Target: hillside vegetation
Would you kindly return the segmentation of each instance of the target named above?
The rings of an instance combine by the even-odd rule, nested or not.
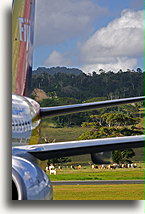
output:
[[[143,95],[143,72],[132,71],[128,70],[124,72],[121,69],[117,74],[112,71],[107,71],[109,72],[102,71],[98,74],[95,72],[89,75],[87,75],[80,70],[76,69],[77,68],[72,69],[63,67],[59,67],[57,68],[39,68],[35,71],[33,71],[32,90],[38,88],[43,90],[47,93],[60,97],[65,97],[74,98],[82,101],[96,97],[106,97],[107,99],[111,99],[125,97],[139,96]]]
[[[102,69],[98,75],[95,71],[91,74],[87,75],[80,70],[73,68],[72,69],[64,67],[59,67],[55,68],[39,68],[35,71],[33,71],[32,86],[32,97],[39,102],[41,106],[56,106],[99,101],[110,99],[116,99],[126,97],[143,96],[143,72],[139,69],[135,71],[128,70],[124,72],[120,70],[119,72],[115,73],[112,71],[105,72]],[[98,109],[93,111],[89,111],[46,119],[42,123],[42,130],[41,132],[42,142],[54,142],[72,140],[83,140],[88,139],[132,135],[143,134],[143,116],[144,112],[142,103],[137,103],[135,104],[124,105],[115,107]],[[143,149],[136,149],[136,155],[132,158],[135,160],[143,160]]]

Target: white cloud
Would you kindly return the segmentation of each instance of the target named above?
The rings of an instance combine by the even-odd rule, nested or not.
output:
[[[68,56],[57,51],[53,51],[48,57],[45,61],[44,64],[44,66],[50,67],[57,66],[69,66],[71,64],[71,60],[68,58],[66,57]]]
[[[133,68],[137,65],[137,57],[143,56],[143,28],[144,30],[143,21],[143,11],[124,10],[121,15],[121,17],[111,22],[105,27],[97,31],[83,44],[79,46],[80,50],[80,59],[83,65],[84,64],[83,68],[88,73],[89,69],[94,70],[98,68],[101,68],[106,70],[111,69],[111,70]]]
[[[67,40],[73,37],[82,35],[86,33],[89,33],[91,29],[92,31],[93,25],[93,21],[99,16],[107,12],[106,11],[105,9],[101,8],[96,4],[89,0],[54,0],[37,0],[36,4],[36,8],[35,33],[35,44],[38,45],[53,45],[58,44]]]
[[[118,72],[121,68],[124,71],[128,69],[129,69],[133,68],[132,69],[136,66],[137,62],[137,59],[133,58],[133,59],[123,58],[125,57],[121,58],[117,58],[116,60],[112,59],[113,60],[109,62],[111,63],[102,64],[104,63],[100,64],[101,63],[93,64],[89,64],[82,67],[82,70],[86,73],[92,73],[94,71],[99,73],[99,70],[102,69],[106,71],[111,71]]]

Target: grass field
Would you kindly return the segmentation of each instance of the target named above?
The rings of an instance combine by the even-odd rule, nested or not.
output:
[[[42,133],[40,133],[50,141],[50,142],[54,140],[54,138],[56,142],[71,141],[78,139],[79,136],[86,131],[90,129],[89,128],[75,127],[70,128],[66,127],[62,128],[54,128],[46,127],[44,126],[43,128],[43,122],[42,125]]]
[[[144,198],[144,185],[142,184],[120,184],[116,185],[112,184],[114,185],[67,185],[53,186],[54,192],[54,200],[143,200]],[[117,169],[113,170],[105,169],[92,169],[89,167],[78,170],[78,169],[74,170],[67,168],[61,170],[57,170],[57,175],[49,175],[49,176],[52,181],[63,180],[128,180],[143,179],[144,177],[143,168],[143,164],[140,165],[141,168],[129,169]]]
[[[55,186],[53,187],[54,191],[54,200],[143,200],[144,198],[144,185],[142,184],[123,184],[121,185],[73,185],[59,186]]]
[[[49,178],[53,181],[64,180],[136,180],[140,179],[140,180],[144,179],[144,173],[142,168],[128,169],[117,169],[113,170],[107,169],[95,169],[88,168],[84,169],[77,170],[67,169],[57,170],[57,174],[55,175],[49,175],[48,173]]]

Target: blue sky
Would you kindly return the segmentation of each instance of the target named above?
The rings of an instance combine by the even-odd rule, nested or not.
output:
[[[98,72],[101,68],[105,70],[112,70],[116,71],[120,69],[124,70],[128,68],[133,69],[139,67],[143,68],[143,0],[127,0],[123,1],[119,0],[58,0],[36,0],[35,38],[33,64],[33,70],[40,66],[47,67],[57,66],[76,67],[81,69],[86,73],[94,71]]]

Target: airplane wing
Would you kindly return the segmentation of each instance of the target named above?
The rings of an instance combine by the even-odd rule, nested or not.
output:
[[[22,155],[28,153],[41,160],[46,160],[46,159],[63,157],[68,156],[79,155],[93,153],[103,152],[107,151],[120,150],[131,148],[134,148],[143,147],[144,135],[140,135],[136,136],[129,136],[121,137],[107,138],[88,140],[79,141],[75,141],[56,143],[41,144],[37,145],[32,145],[16,147],[13,148],[13,154],[17,155],[21,153]],[[143,101],[145,97],[134,97],[132,98],[128,98],[113,100],[104,101],[91,103],[87,103],[71,105],[40,108],[40,115],[41,117],[62,115],[65,114],[74,113],[82,111],[90,110],[103,107],[116,106],[116,105],[125,104]]]
[[[13,154],[17,156],[17,155],[21,156],[25,155],[26,157],[26,153],[30,154],[38,159],[42,160],[46,160],[52,158],[56,158],[65,157],[69,156],[86,154],[91,153],[95,153],[107,151],[120,150],[131,148],[136,148],[143,147],[144,144],[143,144],[145,137],[144,135],[139,135],[137,136],[131,136],[121,137],[107,138],[88,140],[75,141],[56,143],[51,143],[45,144],[33,145],[14,147],[13,150]]]
[[[94,110],[98,108],[106,107],[117,106],[117,105],[133,103],[138,102],[143,102],[145,97],[143,96],[140,97],[124,98],[123,99],[109,100],[97,102],[89,103],[78,104],[70,105],[61,106],[49,107],[41,107],[40,110],[40,116],[43,117],[56,116],[69,114],[73,113],[82,112],[80,111]]]

